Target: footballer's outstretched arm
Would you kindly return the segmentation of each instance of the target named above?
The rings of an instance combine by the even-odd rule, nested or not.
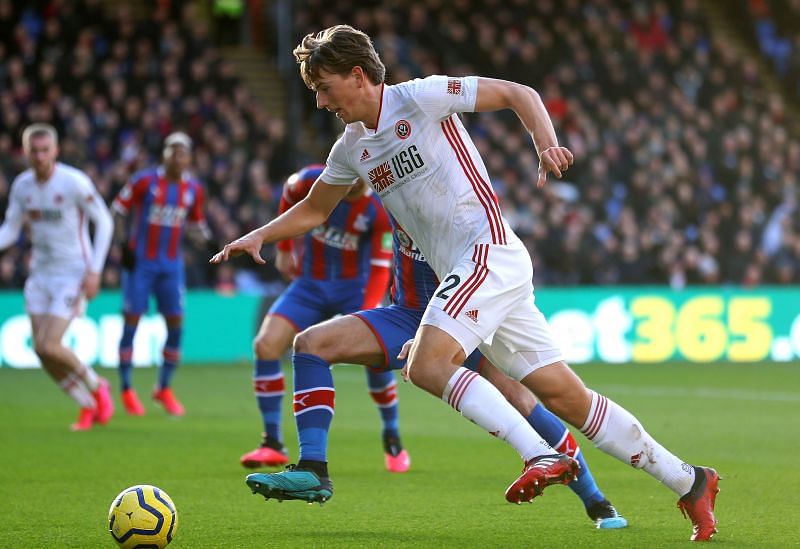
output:
[[[332,211],[349,191],[350,185],[335,185],[326,183],[321,179],[317,179],[307,197],[302,200],[287,211],[265,225],[251,232],[228,244],[210,259],[211,263],[217,264],[239,255],[246,253],[250,255],[256,263],[264,264],[265,260],[260,256],[260,250],[263,245],[301,235],[326,221]]]
[[[0,250],[4,250],[16,242],[22,229],[24,219],[24,215],[15,196],[12,188],[12,193],[10,193],[8,206],[6,212],[4,221],[0,226]]]
[[[510,109],[515,112],[533,139],[540,161],[537,186],[543,187],[548,171],[560,178],[573,162],[573,154],[565,147],[559,146],[554,127],[547,111],[538,93],[528,86],[509,81],[480,77],[478,84],[475,112],[491,111]]]

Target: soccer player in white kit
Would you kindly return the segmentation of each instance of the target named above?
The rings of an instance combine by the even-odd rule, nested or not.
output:
[[[710,539],[716,530],[713,509],[719,478],[713,469],[689,466],[656,442],[635,417],[614,402],[586,388],[564,361],[544,318],[534,304],[530,255],[502,217],[482,160],[456,113],[513,109],[533,139],[540,161],[537,186],[544,185],[548,171],[560,177],[573,161],[571,151],[559,146],[552,123],[537,93],[525,85],[487,78],[434,76],[390,86],[384,84],[384,68],[368,36],[348,26],[339,25],[306,37],[294,52],[305,83],[316,92],[317,106],[333,112],[348,126],[331,151],[324,170],[308,197],[283,215],[226,246],[211,261],[216,263],[245,252],[261,264],[260,246],[303,233],[322,222],[358,176],[371,183],[387,209],[418,246],[442,282],[426,311],[410,351],[407,367],[411,382],[444,400],[482,428],[513,445],[526,463],[523,473],[505,492],[508,502],[531,501],[546,485],[570,479],[575,464],[565,456],[556,454],[488,381],[461,366],[467,356],[477,347],[494,363],[535,392],[549,409],[578,428],[603,451],[651,474],[681,496],[678,505],[693,520],[693,540]],[[297,474],[275,473],[275,485],[255,487],[265,496],[321,502],[333,493],[326,466],[299,463]]]
[[[62,338],[73,317],[83,313],[86,299],[92,299],[99,291],[101,274],[112,236],[112,219],[107,207],[88,176],[80,170],[56,161],[58,153],[58,138],[56,130],[48,124],[33,124],[24,130],[21,143],[31,167],[16,177],[12,184],[5,218],[0,228],[0,251],[17,242],[24,223],[29,225],[32,244],[30,271],[24,287],[25,306],[31,321],[34,349],[48,375],[80,406],[79,420],[70,427],[74,430],[88,430],[95,423],[105,424],[113,414],[113,405],[107,381],[81,362],[72,350],[62,344]],[[94,242],[89,239],[88,220],[94,224]]]

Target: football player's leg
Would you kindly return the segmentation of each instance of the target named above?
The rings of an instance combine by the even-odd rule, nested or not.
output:
[[[254,340],[255,361],[253,379],[254,388],[263,424],[263,436],[259,448],[242,456],[241,463],[247,467],[256,467],[261,465],[276,466],[287,463],[288,459],[281,432],[282,414],[282,403],[285,386],[281,360],[297,333],[323,319],[329,296],[326,283],[299,277],[293,281],[286,290],[271,306]]]
[[[96,383],[96,388],[94,392],[87,387],[82,374],[85,368],[71,350],[61,345],[61,339],[69,324],[70,320],[47,314],[38,317],[34,334],[34,348],[36,353],[49,372],[58,372],[53,377],[60,377],[59,387],[79,405],[80,409],[78,420],[71,426],[72,430],[79,431],[90,429],[94,422],[97,412],[97,402],[94,393],[99,389],[99,382],[96,375],[91,371]]]
[[[600,528],[621,528],[627,526],[627,521],[619,516],[612,504],[608,502],[596,483],[581,450],[573,436],[563,423],[543,405],[537,402],[532,392],[518,382],[513,380],[503,373],[477,351],[468,358],[465,366],[478,372],[492,382],[525,418],[534,429],[556,450],[573,458],[580,464],[580,469],[575,479],[567,485],[580,497],[589,516]]]
[[[247,475],[246,484],[254,491],[268,498],[285,499],[298,499],[310,502],[324,502],[331,498],[333,490],[327,467],[327,451],[328,433],[334,410],[334,389],[330,366],[332,362],[379,364],[384,361],[384,354],[380,344],[364,322],[354,316],[343,316],[311,327],[298,334],[294,342],[293,364],[295,389],[294,396],[294,409],[300,447],[300,458],[296,467],[281,473]]]
[[[295,389],[294,394],[294,409],[300,445],[300,467],[311,462],[324,465],[327,461],[327,449],[328,433],[334,410],[334,387],[330,367],[333,362],[366,363],[380,363],[384,360],[383,352],[376,338],[363,321],[354,316],[344,316],[315,325],[295,337],[293,359]],[[320,469],[327,477],[327,470]]]
[[[598,448],[629,465],[646,471],[680,495],[685,495],[690,489],[695,477],[693,469],[662,446],[647,432],[637,418],[611,400],[586,388],[578,376],[561,360],[533,371],[521,381],[532,390],[550,410],[581,430]]]
[[[643,470],[664,484],[680,496],[678,505],[689,517],[693,524],[692,540],[709,540],[716,531],[716,520],[713,513],[719,477],[713,469],[689,465],[673,454],[653,438],[644,428],[640,421],[625,409],[606,397],[586,388],[581,381],[562,360],[533,372],[522,381],[533,390],[552,411],[580,429],[599,449],[635,468]]]
[[[253,342],[254,355],[253,386],[262,421],[262,439],[259,447],[243,455],[240,459],[242,465],[249,468],[255,468],[263,466],[278,466],[289,462],[283,442],[281,429],[282,417],[282,404],[285,388],[285,381],[281,364],[281,358],[292,342],[297,332],[297,326],[286,317],[270,312],[264,318]]]
[[[385,458],[385,467],[390,472],[402,473],[408,471],[410,464],[408,453],[403,447],[400,436],[399,427],[399,403],[396,378],[393,372],[378,372],[368,369],[366,373],[369,392],[378,409],[382,422],[382,436]]]
[[[152,289],[153,275],[142,266],[140,266],[132,271],[122,270],[123,316],[123,328],[118,350],[119,358],[118,370],[120,381],[121,399],[126,412],[131,415],[143,415],[145,410],[132,384],[133,364],[133,342],[141,316],[148,309],[148,300]]]
[[[180,360],[183,325],[183,302],[184,290],[182,269],[177,269],[173,271],[162,272],[157,276],[153,287],[159,312],[164,318],[167,329],[167,338],[162,351],[163,359],[162,365],[159,371],[158,389],[162,391],[171,387],[171,383]]]

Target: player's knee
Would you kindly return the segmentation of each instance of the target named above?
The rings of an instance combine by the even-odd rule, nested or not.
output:
[[[332,356],[336,351],[335,346],[330,338],[326,336],[323,330],[315,326],[313,326],[296,335],[293,344],[293,349],[295,353],[311,354],[319,357],[329,362],[333,357]]]
[[[259,333],[253,341],[253,350],[257,359],[262,360],[279,360],[283,355],[286,349],[281,349],[277,342],[270,338],[267,333]]]
[[[34,345],[34,351],[41,361],[48,362],[57,359],[59,343],[45,340],[41,341],[36,341]]]
[[[430,392],[434,392],[438,387],[435,364],[432,360],[428,360],[418,355],[414,355],[408,359],[407,366],[408,378],[414,385]]]

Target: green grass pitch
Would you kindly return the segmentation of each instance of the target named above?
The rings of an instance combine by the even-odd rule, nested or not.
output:
[[[323,507],[290,500],[281,504],[251,495],[243,481],[246,472],[238,464],[239,456],[259,442],[260,421],[251,389],[249,365],[182,368],[174,384],[189,413],[174,421],[146,399],[147,416],[130,418],[119,410],[108,426],[73,434],[66,428],[76,415],[72,404],[41,371],[0,370],[0,496],[0,547],[114,547],[105,520],[112,497],[129,485],[147,483],[161,487],[173,498],[179,513],[179,529],[171,547],[626,547],[676,547],[686,545],[691,528],[675,506],[676,496],[641,471],[635,471],[594,449],[581,435],[577,435],[602,490],[631,524],[625,531],[594,530],[577,498],[564,486],[551,487],[531,505],[513,506],[504,502],[503,493],[522,466],[514,451],[461,418],[443,403],[401,382],[401,424],[403,439],[412,456],[412,470],[403,476],[383,471],[378,415],[367,394],[362,368],[336,366],[337,407],[331,435],[330,468],[335,487],[334,498]],[[723,477],[717,505],[719,533],[713,542],[723,547],[784,547],[799,544],[800,470],[796,463],[800,428],[800,369],[797,364],[719,365],[593,366],[576,367],[587,383],[632,410],[656,438],[688,462],[715,466]],[[284,399],[286,440],[295,458],[297,445],[288,399]],[[154,370],[136,370],[134,381],[143,397],[154,382]],[[116,384],[115,371],[103,372]]]

